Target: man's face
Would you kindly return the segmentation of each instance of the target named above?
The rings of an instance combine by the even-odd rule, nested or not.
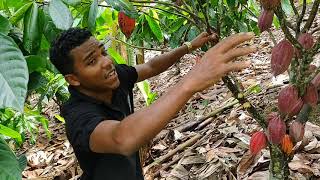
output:
[[[79,82],[78,86],[81,88],[92,91],[104,91],[113,90],[117,88],[120,83],[113,63],[110,57],[108,57],[102,44],[93,37],[91,37],[81,45],[77,47],[70,51],[70,54],[74,61],[74,71],[73,75],[76,76],[77,81]]]

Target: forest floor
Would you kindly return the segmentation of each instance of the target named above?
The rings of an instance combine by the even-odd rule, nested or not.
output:
[[[211,180],[218,179],[268,179],[269,173],[268,168],[270,160],[269,150],[264,150],[259,154],[255,156],[250,155],[248,148],[251,134],[261,129],[258,124],[244,108],[233,99],[231,93],[221,81],[210,88],[194,95],[177,115],[155,139],[144,147],[141,154],[146,179],[168,179],[172,180],[205,179]],[[44,132],[40,131],[39,138],[35,145],[30,145],[28,141],[24,143],[20,153],[25,153],[28,161],[28,166],[23,172],[23,179],[76,179],[81,175],[81,170],[74,154],[72,148],[65,135],[64,125],[53,116],[59,113],[58,107],[53,105],[45,109],[44,113],[50,120],[49,128],[53,135],[51,139],[47,138]],[[237,78],[248,93],[248,97],[254,106],[266,115],[276,108],[277,96],[280,89],[288,83],[288,74],[279,75],[276,79],[270,72],[270,57],[273,44],[267,33],[263,33],[247,44],[257,45],[259,50],[255,53],[243,58],[252,62],[251,67],[240,72],[230,74]],[[295,155],[289,164],[291,179],[320,179],[320,128],[319,109],[313,113],[311,121],[307,123],[304,139],[295,146]],[[195,65],[202,53],[191,54],[185,55],[177,64],[164,73],[150,79],[152,92],[156,92],[161,97],[168,89],[174,85]],[[144,99],[136,86],[134,90],[135,111],[145,107]],[[272,30],[278,42],[283,38],[283,34],[277,30]],[[320,66],[320,54],[317,54],[315,65]],[[314,36],[320,36],[319,31]],[[316,24],[320,24],[319,18]],[[147,55],[146,59],[152,58]]]

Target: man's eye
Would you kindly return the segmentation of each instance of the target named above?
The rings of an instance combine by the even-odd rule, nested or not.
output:
[[[103,56],[107,56],[108,55],[106,51],[107,50],[102,50],[102,54]]]
[[[95,63],[95,59],[91,59],[88,64],[89,65],[91,65]]]

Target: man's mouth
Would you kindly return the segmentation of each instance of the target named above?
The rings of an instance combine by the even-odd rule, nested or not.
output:
[[[112,69],[112,70],[105,74],[105,77],[106,79],[112,77],[116,75],[116,73],[115,69]]]

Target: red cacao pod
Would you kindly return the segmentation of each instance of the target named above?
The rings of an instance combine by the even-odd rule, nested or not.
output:
[[[303,97],[303,101],[313,107],[315,107],[317,105],[318,97],[318,93],[316,88],[311,82],[307,87],[305,93]]]
[[[318,90],[320,83],[320,73],[318,73],[313,79],[311,82],[313,85],[314,83],[314,85]]]
[[[280,116],[279,115],[277,112],[270,112],[272,113],[268,114],[266,119],[267,121],[267,123],[272,119]]]
[[[270,28],[271,28],[274,14],[274,11],[272,10],[263,10],[258,20],[258,26],[260,30],[260,32],[262,32]]]
[[[292,85],[288,85],[281,90],[278,97],[278,107],[280,112],[286,115],[293,116],[299,113],[303,105],[303,102],[301,98],[299,97],[297,88],[296,87]]]
[[[275,117],[268,122],[268,136],[269,142],[273,143],[274,144],[280,144],[282,139],[286,132],[286,126],[284,121],[278,116],[276,117]]]
[[[266,9],[271,10],[269,9],[274,9],[280,5],[280,0],[260,0],[260,2],[263,8]]]
[[[281,144],[282,151],[288,155],[290,155],[292,152],[293,148],[293,144],[291,140],[289,135],[286,134],[282,139]]]
[[[130,38],[131,35],[135,27],[135,19],[131,18],[128,16],[123,12],[119,12],[118,17],[118,22],[120,29],[122,32],[126,37],[126,38]]]
[[[298,142],[302,140],[304,136],[305,130],[305,125],[298,121],[293,121],[290,125],[289,129],[289,133],[292,138],[294,142]]]
[[[287,40],[281,40],[272,50],[271,63],[271,67],[273,75],[276,76],[286,71],[288,68],[294,55],[294,49],[291,43]]]
[[[250,140],[250,152],[255,155],[256,154],[257,154],[263,149],[266,147],[267,143],[266,135],[261,131],[257,132],[255,132],[252,136]]]
[[[313,36],[309,33],[302,33],[304,34],[300,34],[298,40],[301,45],[306,49],[307,49],[307,50],[312,48],[315,42],[314,43],[314,39]]]

